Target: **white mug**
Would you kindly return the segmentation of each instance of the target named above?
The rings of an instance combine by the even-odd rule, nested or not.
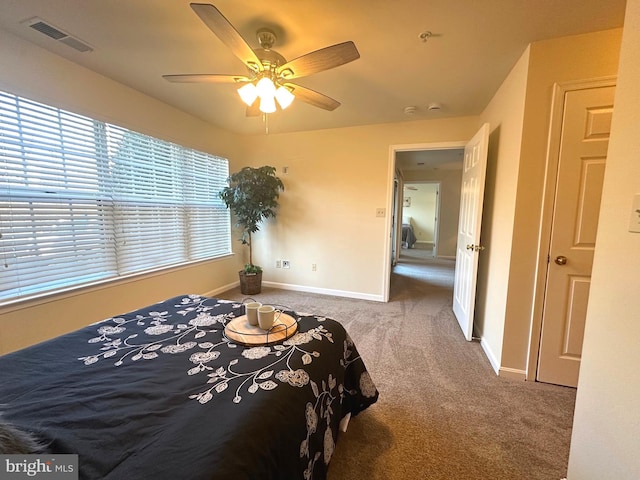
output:
[[[272,328],[274,323],[279,317],[282,312],[280,310],[276,310],[273,306],[266,305],[258,308],[258,323],[260,328],[264,330],[268,330]]]
[[[263,305],[258,302],[250,302],[244,304],[245,308],[245,312],[248,321],[250,325],[257,326],[258,324],[258,309]]]

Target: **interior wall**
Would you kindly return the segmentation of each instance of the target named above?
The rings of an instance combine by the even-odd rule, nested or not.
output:
[[[404,192],[404,199],[410,198],[410,206],[403,206],[402,212],[403,223],[408,223],[404,220],[411,217],[415,235],[419,243],[434,243],[434,229],[435,225],[438,191],[439,187],[437,183],[420,183],[418,184],[405,184],[405,188],[408,185],[413,185],[417,190],[406,189]]]
[[[611,134],[605,175],[584,341],[583,354],[576,403],[568,472],[568,480],[594,480],[609,479],[630,480],[640,478],[640,375],[636,372],[640,361],[640,325],[637,307],[640,288],[640,233],[629,233],[633,197],[640,194],[640,137],[637,132],[640,120],[640,0],[627,0],[624,34],[622,43]]]
[[[242,162],[242,142],[236,137],[158,101],[75,64],[0,30],[0,89],[35,100],[214,154],[230,158],[230,170]],[[88,288],[70,295],[56,295],[45,300],[26,302],[16,306],[0,307],[0,355],[76,329],[84,325],[180,294],[210,292],[237,283],[238,256],[231,256],[224,259],[199,263],[188,267],[167,271],[163,274],[146,276],[100,288]]]
[[[507,290],[512,242],[517,181],[520,160],[526,89],[530,52],[527,48],[509,74],[481,115],[481,121],[489,123],[490,131],[483,212],[480,244],[486,248],[479,255],[476,303],[474,329],[495,370],[498,371],[500,366],[508,288]]]
[[[272,164],[281,172],[283,166],[288,166],[288,173],[280,175],[287,189],[281,196],[280,213],[275,222],[269,222],[254,243],[256,259],[265,269],[263,279],[276,285],[291,288],[302,286],[309,290],[383,301],[386,284],[385,271],[390,243],[387,233],[390,229],[393,185],[393,170],[390,166],[390,145],[466,141],[474,134],[478,124],[477,116],[436,120],[421,120],[401,123],[252,137],[250,157],[254,165]],[[276,259],[288,259],[291,263],[291,269],[275,269]],[[376,208],[385,208],[385,217],[376,217]],[[316,264],[316,271],[312,271],[311,264]]]
[[[405,182],[428,181],[440,183],[440,215],[438,227],[438,257],[454,258],[456,254],[458,223],[460,205],[462,174],[462,170],[404,170],[403,177]],[[472,134],[465,140],[468,140],[474,135]]]
[[[505,314],[504,338],[502,344],[501,369],[526,375],[531,330],[534,319],[536,278],[538,269],[538,247],[545,180],[546,158],[551,112],[551,103],[554,84],[616,75],[622,28],[537,42],[531,45],[525,104],[521,152],[517,181],[517,189],[507,289],[508,293]]]

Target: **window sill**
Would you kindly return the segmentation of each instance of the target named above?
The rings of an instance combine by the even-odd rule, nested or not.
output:
[[[234,256],[234,253],[229,253],[218,257],[188,262],[161,268],[149,270],[112,279],[98,281],[81,285],[63,288],[52,291],[6,300],[0,303],[0,315],[11,312],[64,299],[97,291],[146,279],[169,274],[175,272],[191,268],[204,263],[214,263],[228,259]]]

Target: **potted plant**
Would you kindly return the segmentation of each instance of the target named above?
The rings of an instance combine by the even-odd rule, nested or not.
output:
[[[258,231],[261,222],[270,217],[275,218],[278,205],[279,192],[284,190],[284,186],[281,180],[275,175],[276,169],[271,166],[263,166],[258,168],[246,167],[228,177],[228,185],[217,194],[236,217],[236,228],[240,228],[242,232],[240,241],[249,248],[249,261],[239,273],[241,290],[243,294],[256,294],[261,292],[262,267],[253,264],[252,249],[252,234]]]

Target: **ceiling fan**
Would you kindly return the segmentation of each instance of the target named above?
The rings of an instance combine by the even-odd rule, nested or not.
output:
[[[254,50],[215,6],[210,4],[190,3],[191,8],[205,24],[248,68],[248,73],[244,75],[212,74],[194,74],[162,75],[167,81],[182,83],[232,83],[243,84],[238,90],[239,95],[247,105],[247,116],[255,116],[275,112],[277,108],[276,103],[283,110],[296,98],[311,105],[330,111],[340,106],[340,102],[320,93],[292,82],[291,80],[334,68],[358,59],[360,55],[354,43],[349,41],[326,47],[288,61],[282,55],[271,49],[277,38],[274,32],[266,28],[258,30],[257,36],[260,47]]]

